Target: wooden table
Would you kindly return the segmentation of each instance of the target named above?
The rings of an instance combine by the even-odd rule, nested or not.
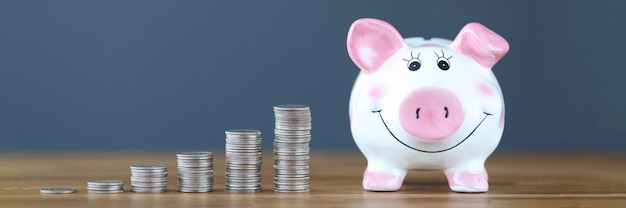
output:
[[[315,152],[311,157],[311,191],[307,193],[274,193],[272,187],[272,155],[264,155],[262,192],[251,194],[233,194],[224,191],[224,162],[223,153],[215,152],[215,183],[213,193],[176,193],[176,167],[175,152],[161,153],[132,153],[12,154],[0,154],[0,207],[626,207],[626,153],[604,153],[600,154],[582,153],[539,154],[535,153],[497,153],[491,156],[487,163],[490,179],[490,189],[488,193],[476,194],[463,194],[451,192],[441,171],[410,172],[401,190],[396,192],[369,192],[361,189],[361,177],[367,161],[359,153],[325,153]],[[86,181],[101,179],[122,179],[125,183],[125,190],[129,189],[130,164],[159,163],[166,164],[169,170],[169,189],[167,193],[151,194],[127,192],[119,194],[89,194],[86,190]],[[75,187],[79,192],[72,194],[40,194],[39,189],[44,187]]]

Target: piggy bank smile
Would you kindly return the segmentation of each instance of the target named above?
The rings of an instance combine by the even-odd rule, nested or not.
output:
[[[399,139],[388,126],[382,114],[382,109],[376,111],[372,111],[372,113],[377,113],[382,123],[389,133],[395,140],[408,148],[412,149],[416,151],[427,153],[438,153],[447,151],[452,149],[460,145],[472,136],[472,135],[480,126],[485,120],[488,116],[492,115],[492,114],[485,112],[483,112],[484,116],[483,118],[464,138],[453,145],[449,147],[440,149],[438,150],[428,150],[421,148],[414,147]]]

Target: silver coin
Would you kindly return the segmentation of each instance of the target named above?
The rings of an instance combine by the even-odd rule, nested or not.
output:
[[[158,170],[167,168],[166,167],[165,165],[157,164],[139,164],[137,165],[131,165],[130,167],[131,169],[142,170],[152,170],[156,169]]]
[[[310,167],[308,165],[296,166],[287,166],[273,165],[274,169],[280,171],[295,171],[302,170],[300,171],[308,170],[306,171],[310,170]]]
[[[254,193],[259,192],[262,190],[259,188],[255,188],[249,189],[251,188],[242,189],[232,188],[226,187],[225,190],[226,192],[235,193]]]
[[[309,142],[296,143],[290,142],[291,143],[286,142],[274,141],[273,146],[275,147],[273,148],[291,149],[298,149],[302,148],[307,149],[309,148]]]
[[[167,183],[165,182],[154,183],[138,182],[134,182],[136,183],[131,183],[131,186],[134,187],[163,187],[167,186]]]
[[[208,188],[212,187],[213,183],[211,182],[202,182],[198,183],[177,183],[178,187],[195,188]]]
[[[179,178],[181,175],[192,176],[196,175],[200,176],[205,175],[212,175],[214,171],[212,170],[179,170],[178,173]]]
[[[298,104],[278,104],[280,105],[276,105],[273,107],[275,111],[302,111],[302,110],[306,111],[310,109],[310,107],[306,105]]]
[[[307,175],[299,175],[298,177],[290,178],[278,177],[274,177],[274,183],[289,184],[294,184],[299,183],[297,184],[303,183],[307,183],[307,185],[310,181],[310,179],[305,177],[303,177]]]
[[[311,182],[307,179],[295,180],[286,180],[276,179],[273,183],[276,185],[294,186],[297,185],[307,185]]]
[[[177,168],[201,168],[212,167],[214,163],[211,161],[178,161],[177,164]]]
[[[287,137],[276,136],[274,141],[277,143],[289,144],[293,144],[310,143],[311,139],[310,137],[308,138]]]
[[[90,190],[103,191],[110,191],[119,190],[123,190],[123,187],[89,187],[86,189]]]
[[[123,181],[121,180],[92,180],[87,182],[88,185],[92,184],[95,185],[123,185]]]
[[[274,155],[277,156],[308,156],[310,155],[310,151],[307,149],[298,150],[286,149],[288,150],[280,149],[275,149],[274,151]]]
[[[183,184],[181,183],[188,184],[192,183],[205,184],[211,184],[213,183],[213,179],[211,178],[209,179],[180,179],[178,182],[178,184]]]
[[[168,174],[168,172],[164,171],[154,172],[156,171],[131,171],[131,175],[133,176],[148,177],[166,177]]]
[[[40,193],[45,194],[66,194],[75,193],[76,191],[76,189],[72,188],[66,188],[60,187],[62,188],[58,188],[54,187],[56,188],[44,188],[40,189]]]
[[[192,183],[188,183],[182,182],[177,184],[180,187],[188,188],[199,187],[204,187],[202,188],[212,187],[213,183],[204,182]]]
[[[245,175],[250,177],[257,176],[255,177],[260,177],[261,175],[261,171],[259,170],[255,170],[237,171],[233,171],[231,170],[226,172],[225,176],[234,176]]]
[[[313,128],[309,125],[300,125],[294,126],[290,125],[286,125],[278,123],[276,123],[275,126],[275,128],[280,129],[286,129],[303,130],[310,130]]]
[[[122,193],[125,191],[121,189],[117,190],[90,190],[92,189],[88,190],[88,193],[93,194],[111,194]]]
[[[226,142],[231,144],[234,145],[241,145],[248,144],[250,145],[257,144],[261,143],[263,139],[262,136],[263,135],[226,135],[225,140]]]
[[[262,158],[262,153],[258,152],[251,152],[249,153],[230,153],[226,154],[226,158],[232,160],[232,159],[239,160],[261,160]]]
[[[143,178],[131,177],[131,184],[137,184],[139,182],[151,183],[162,182],[167,182],[167,178]]]
[[[280,193],[303,193],[310,192],[310,190],[309,188],[297,189],[287,189],[275,188],[274,191]]]
[[[188,165],[186,164],[177,166],[177,169],[180,170],[205,170],[207,169],[212,170],[213,164],[205,163],[207,164],[193,165]]]
[[[164,188],[147,188],[135,187],[131,187],[131,191],[133,192],[142,193],[153,193],[166,192],[167,189],[163,187]]]
[[[258,161],[250,160],[246,161],[246,160],[239,161],[235,160],[228,160],[226,164],[231,167],[235,166],[246,167],[261,167],[262,163],[262,161]]]
[[[237,189],[254,189],[258,188],[259,189],[261,188],[261,184],[259,183],[252,183],[248,184],[242,183],[233,183],[229,184],[226,184],[227,189],[228,188]]]
[[[310,173],[310,171],[308,170],[284,170],[278,169],[277,171],[276,169],[274,175],[277,176],[283,176],[300,175],[309,175]]]
[[[261,177],[259,176],[244,176],[246,175],[238,176],[230,175],[225,177],[228,183],[229,182],[242,182],[251,181],[249,182],[256,181],[260,181],[261,179]]]
[[[234,189],[261,189],[260,183],[259,185],[244,185],[234,184],[236,185],[231,184],[227,184],[225,188]]]
[[[122,184],[89,184],[86,186],[91,187],[121,187],[124,185]]]
[[[210,152],[202,151],[198,151],[196,152],[183,152],[177,153],[177,157],[188,157],[192,158],[201,157],[212,157],[212,153]]]
[[[249,129],[235,129],[233,130],[229,130],[225,131],[226,136],[230,138],[246,138],[251,137],[253,138],[262,136],[261,135],[261,131],[257,130]]]
[[[168,172],[165,170],[156,171],[152,170],[145,171],[143,170],[131,170],[131,175],[144,176],[167,176]]]
[[[179,188],[178,190],[179,192],[188,193],[197,193],[212,192],[212,188],[201,189],[189,188]]]
[[[207,179],[212,178],[213,174],[205,173],[203,174],[180,174],[176,177],[180,179],[189,178],[205,178]]]
[[[274,188],[276,189],[289,190],[296,190],[309,189],[310,187],[310,185],[308,184],[274,184]]]
[[[298,139],[310,139],[312,135],[311,134],[293,135],[275,134],[275,141],[277,141],[283,139],[289,141],[289,140]]]
[[[123,187],[123,184],[89,184],[86,186],[91,187]]]
[[[274,149],[273,153],[276,154],[302,154],[308,154],[310,153],[310,149],[309,144],[302,144],[292,145],[285,143],[283,143],[278,145],[274,145]]]
[[[310,185],[308,184],[296,184],[290,185],[278,184],[274,184],[274,187],[280,189],[294,189],[292,190],[299,189],[306,189],[310,188]]]
[[[294,190],[301,189],[306,189],[310,188],[310,184],[308,183],[274,183],[274,188],[277,189],[290,189]]]
[[[275,135],[286,136],[309,136],[311,135],[311,131],[309,130],[290,130],[278,129],[274,129],[274,133]]]
[[[90,184],[86,187],[91,188],[89,187],[98,188],[104,188],[119,187],[123,187],[123,184],[115,185],[98,185]]]
[[[206,177],[213,176],[213,171],[209,171],[207,172],[179,172],[178,176],[177,176],[178,178],[193,177]]]
[[[308,169],[299,169],[301,170],[295,169],[274,169],[274,175],[284,176],[297,175],[310,174],[310,170]]]
[[[178,179],[209,179],[214,178],[211,176],[213,176],[212,174],[208,174],[192,175],[180,175],[179,173]]]
[[[278,154],[280,155],[274,155],[274,159],[276,160],[293,161],[307,161],[310,159],[310,155],[301,155],[297,156],[289,155],[282,155]]]
[[[200,180],[186,179],[182,179],[178,181],[179,186],[180,185],[182,184],[189,185],[194,185],[192,184],[202,185],[213,184],[214,181],[212,180]]]
[[[212,163],[213,159],[211,158],[202,158],[186,159],[178,158],[177,161],[177,163],[188,163],[192,164],[197,163]]]

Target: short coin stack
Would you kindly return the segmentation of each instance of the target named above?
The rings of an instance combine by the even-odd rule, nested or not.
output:
[[[42,188],[41,190],[40,188],[40,193],[43,194],[68,194],[75,193],[76,191],[76,189],[72,188]]]
[[[178,184],[178,192],[210,192],[213,188],[213,158],[211,152],[183,152],[177,154]]]
[[[140,165],[130,165],[131,173],[131,191],[136,192],[144,193],[148,193],[165,192],[167,187],[167,169],[165,165],[151,164],[144,164]]]
[[[259,192],[261,189],[261,174],[262,156],[261,145],[262,141],[261,132],[257,130],[244,130],[229,130],[225,132],[226,136],[226,143],[225,147],[226,159],[226,191],[236,193],[246,193]]]
[[[100,194],[113,193],[120,193],[124,192],[123,187],[123,181],[121,180],[91,180],[93,181],[88,181],[87,184],[88,193],[96,193]]]
[[[309,145],[311,138],[310,129],[311,131],[311,115],[309,107],[305,105],[298,105],[289,104],[274,106],[275,120],[274,160],[274,188],[275,192],[308,192],[310,189],[310,171],[309,167],[310,151]]]

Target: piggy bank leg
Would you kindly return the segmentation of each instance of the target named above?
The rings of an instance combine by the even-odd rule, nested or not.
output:
[[[488,180],[488,176],[486,171],[483,167],[478,169],[471,169],[459,170],[445,171],[448,181],[450,187],[453,191],[458,192],[465,192],[472,193],[481,192],[485,192],[489,189]]]
[[[368,160],[368,166],[365,172],[362,185],[365,190],[374,191],[396,191],[400,189],[402,185],[404,178],[407,174],[407,170],[393,165],[388,162],[382,161],[372,160]]]

